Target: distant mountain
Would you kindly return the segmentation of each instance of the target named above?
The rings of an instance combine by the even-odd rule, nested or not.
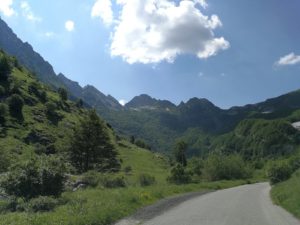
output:
[[[16,57],[20,63],[24,65],[30,70],[34,72],[41,81],[56,88],[63,86],[67,88],[72,98],[81,98],[88,106],[96,108],[100,115],[107,121],[120,133],[128,135],[133,135],[137,138],[143,139],[157,151],[161,151],[170,152],[176,139],[186,139],[195,151],[201,151],[208,146],[211,138],[233,131],[236,126],[242,121],[246,119],[269,119],[285,118],[292,114],[295,110],[300,109],[300,90],[293,92],[255,104],[251,104],[239,107],[233,107],[227,110],[221,109],[206,99],[193,98],[184,103],[184,101],[177,106],[169,101],[165,100],[158,100],[145,94],[135,97],[123,107],[119,103],[114,97],[104,94],[93,86],[89,85],[81,87],[78,82],[72,81],[62,74],[56,75],[51,65],[46,61],[37,53],[33,49],[28,43],[23,43],[4,22],[0,18],[0,48],[9,54]]]
[[[89,106],[94,107],[100,110],[101,108],[101,111],[110,109],[115,110],[120,110],[122,107],[118,101],[110,95],[107,96],[105,95],[94,87],[90,85],[84,86],[86,87],[81,87],[78,83],[67,78],[67,77],[60,73],[58,76],[59,79],[73,96],[83,99]]]
[[[120,110],[122,107],[118,101],[110,95],[107,96],[105,95],[93,86],[92,85],[88,85],[83,88],[81,98],[91,106],[98,109],[105,109],[116,110]]]
[[[133,109],[156,109],[171,110],[177,107],[176,106],[176,105],[166,100],[158,100],[149,96],[150,95],[143,94],[142,95],[134,97],[131,101],[126,104],[125,107]]]
[[[36,52],[35,52],[30,44],[26,42],[21,41],[1,18],[0,19],[0,48],[4,50],[8,54],[16,57],[20,63],[36,74],[39,79],[43,82],[56,87],[63,85],[56,75],[54,71],[52,66],[46,61]]]
[[[72,98],[80,98],[89,105],[102,110],[113,109],[118,109],[122,108],[118,101],[111,96],[110,95],[106,96],[95,88],[91,86],[89,86],[82,88],[78,83],[73,81],[69,79],[63,74],[56,75],[52,67],[41,55],[34,51],[34,50],[30,44],[26,42],[25,43],[20,39],[17,36],[0,17],[0,49],[2,49],[7,53],[17,58],[20,63],[26,67],[31,71],[35,73],[39,80],[53,87],[57,88],[62,87],[66,87]]]

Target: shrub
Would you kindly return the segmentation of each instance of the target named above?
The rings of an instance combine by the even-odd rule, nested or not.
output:
[[[202,175],[203,164],[203,160],[199,158],[195,157],[194,157],[189,160],[188,167],[193,174],[193,175],[200,176]]]
[[[151,147],[142,140],[136,140],[135,143],[135,145],[141,148],[142,148],[146,149],[151,150]]]
[[[279,162],[274,162],[270,164],[268,169],[267,171],[267,175],[270,180],[271,184],[275,184],[286,180],[290,178],[293,172],[292,168],[288,163],[287,161],[277,161]]]
[[[4,124],[6,120],[6,116],[8,115],[8,106],[6,104],[2,103],[0,103],[0,124]]]
[[[85,173],[82,176],[82,182],[92,187],[94,187],[98,186],[98,185],[100,181],[99,172],[95,171],[89,171]]]
[[[171,171],[171,175],[166,179],[171,183],[180,184],[185,184],[191,182],[191,174],[185,170],[184,166],[180,164],[178,164],[174,166]]]
[[[46,113],[49,115],[55,115],[56,113],[57,105],[53,102],[47,102],[45,105],[46,109]]]
[[[251,177],[252,173],[252,169],[247,165],[245,163],[241,156],[237,155],[236,154],[227,156],[220,154],[211,154],[205,161],[203,170],[204,174],[209,180],[213,181],[220,180],[224,180],[243,179]]]
[[[0,97],[4,96],[6,92],[4,87],[0,85]]]
[[[15,117],[19,118],[23,116],[22,111],[24,105],[24,101],[22,97],[21,96],[17,94],[13,94],[9,99],[8,97],[8,102],[10,114]]]
[[[0,173],[5,172],[8,170],[10,163],[9,155],[8,154],[6,149],[6,151],[2,148],[0,148]]]
[[[39,98],[42,102],[46,102],[47,98],[47,93],[43,90],[42,89],[42,85],[37,82],[33,82],[29,84],[28,89],[29,93],[32,94],[33,94]]]
[[[141,174],[139,177],[139,182],[141,186],[150,186],[156,183],[155,177],[148,174]]]
[[[28,92],[31,94],[33,94],[37,96],[39,95],[39,91],[41,88],[38,82],[33,82],[29,84],[28,87]]]
[[[6,80],[11,72],[12,68],[7,57],[3,56],[0,56],[0,80]]]
[[[100,181],[103,186],[107,188],[113,188],[126,187],[126,183],[124,179],[124,177],[113,177],[115,178],[111,177],[106,176],[102,177],[101,181]]]
[[[18,160],[18,162],[10,168],[9,172],[6,174],[1,182],[1,186],[7,194],[14,196],[23,198],[27,200],[34,198],[38,196],[58,196],[62,193],[64,185],[65,176],[64,175],[65,169],[64,164],[60,160],[53,156],[49,157],[46,156],[37,158],[37,157],[26,160]]]
[[[81,98],[76,101],[76,105],[78,108],[82,108],[84,105],[84,103],[82,99]]]
[[[59,88],[58,91],[58,93],[62,101],[66,101],[68,98],[68,93],[66,89],[64,88]]]
[[[31,212],[45,212],[53,210],[59,203],[58,199],[53,198],[51,197],[45,196],[41,196],[30,200],[27,204],[27,210]]]
[[[124,169],[125,174],[126,173],[130,173],[132,171],[132,167],[130,166],[126,166]]]

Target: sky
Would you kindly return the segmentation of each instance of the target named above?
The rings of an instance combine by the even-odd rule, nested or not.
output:
[[[62,0],[58,1],[24,0],[0,0],[0,15],[21,39],[30,43],[36,51],[52,64],[56,73],[62,73],[83,86],[89,84],[93,85],[105,94],[109,94],[124,103],[141,94],[147,94],[158,99],[166,99],[178,104],[193,97],[205,98],[222,108],[259,102],[300,88],[300,12],[300,0],[250,0],[113,0]]]

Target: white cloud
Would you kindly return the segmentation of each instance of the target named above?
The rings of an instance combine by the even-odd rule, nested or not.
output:
[[[300,55],[297,55],[293,52],[289,54],[280,58],[275,64],[275,65],[280,66],[284,66],[291,65],[300,64]]]
[[[14,15],[15,13],[14,9],[12,8],[13,0],[0,0],[0,12],[4,14],[4,15],[9,17]]]
[[[23,2],[22,1],[20,5],[22,12],[23,16],[28,20],[34,22],[41,22],[42,20],[41,18],[36,16],[32,11],[30,6],[28,2],[24,1]]]
[[[118,101],[120,102],[119,103],[123,106],[126,106],[124,105],[128,102],[126,100],[122,99]]]
[[[200,4],[203,8],[207,8],[208,6],[207,2],[205,1],[207,0],[195,0],[196,3]]]
[[[104,24],[108,26],[112,24],[114,19],[113,16],[112,5],[111,0],[97,0],[93,6],[91,13],[91,17],[93,18],[97,18],[97,17],[101,18]]]
[[[70,20],[69,20],[65,22],[65,29],[70,32],[71,32],[75,29],[75,25],[74,21]]]
[[[221,27],[222,23],[217,15],[206,16],[202,13],[202,9],[206,8],[207,4],[205,0],[182,0],[178,3],[172,0],[115,0],[120,9],[119,17],[115,19],[110,19],[106,21],[117,21],[113,24],[112,41],[110,49],[112,56],[120,56],[127,62],[131,64],[136,63],[158,63],[164,61],[172,63],[178,55],[187,54],[192,54],[201,59],[209,58],[230,47],[229,42],[223,37],[215,37],[214,29]],[[107,2],[106,5],[111,11],[112,0],[98,0],[97,2],[103,1]]]

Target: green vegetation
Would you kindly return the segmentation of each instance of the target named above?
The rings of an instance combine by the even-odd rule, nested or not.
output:
[[[272,189],[271,191],[271,195],[273,199],[274,202],[279,205],[286,209],[288,211],[292,213],[297,217],[300,218],[300,170],[297,170],[289,180],[280,183],[275,185]]]
[[[61,87],[58,89],[58,93],[62,101],[67,101],[68,97],[68,93],[66,89]]]
[[[24,68],[16,65],[15,60],[1,53],[1,57],[6,59],[11,68],[11,72],[6,79],[0,81],[3,96],[0,101],[0,115],[1,119],[0,140],[0,207],[1,219],[0,224],[29,224],[85,224],[107,224],[131,213],[139,207],[150,204],[164,197],[185,192],[224,188],[244,183],[246,181],[233,181],[210,183],[204,181],[203,177],[193,177],[188,168],[183,168],[183,172],[187,177],[184,182],[174,179],[173,185],[169,183],[172,179],[167,177],[178,176],[182,171],[171,169],[170,162],[165,156],[148,151],[143,148],[150,148],[144,141],[134,140],[130,143],[124,138],[116,136],[114,131],[92,110],[86,110],[77,104],[68,100],[65,96],[38,82],[34,76]],[[183,148],[178,149],[185,154],[186,144]]]
[[[250,120],[245,120],[239,123],[237,127],[231,132],[217,138],[212,145],[213,149],[218,150],[226,154],[236,153],[240,153],[245,159],[250,160],[257,160],[263,158],[269,158],[278,157],[286,155],[291,154],[295,151],[296,147],[300,142],[300,132],[293,128],[289,122],[285,120],[280,119],[276,120],[269,120],[254,119]]]
[[[283,160],[279,161],[273,162],[269,165],[269,167],[267,171],[268,178],[270,179],[271,184],[274,184],[279,183],[283,181],[288,180],[291,176],[293,172],[292,167],[287,160]]]
[[[98,116],[94,110],[88,112],[87,116],[83,119],[80,122],[76,127],[71,138],[70,153],[71,161],[75,168],[80,172],[87,172],[88,170],[109,171],[118,171],[120,165],[116,158],[117,153],[112,143],[106,126],[102,120]]]
[[[64,165],[62,161],[53,156],[45,156],[41,157],[32,157],[27,160],[18,159],[20,160],[15,164],[10,167],[8,172],[3,176],[1,182],[1,186],[5,191],[9,195],[22,198],[28,200],[40,196],[59,196],[63,192],[65,177],[65,169]]]
[[[229,155],[229,156],[218,154],[212,154],[208,156],[208,157],[203,163],[203,173],[202,171],[203,176],[212,181],[221,180],[225,180],[244,179],[251,178],[253,173],[254,169],[249,166],[239,155]]]
[[[131,187],[123,189],[118,188],[116,189],[88,189],[71,193],[65,193],[63,197],[64,199],[68,200],[68,203],[62,206],[58,206],[54,211],[47,213],[10,213],[1,215],[1,219],[0,224],[7,225],[41,225],[65,224],[80,225],[91,225],[95,224],[104,225],[109,224],[132,213],[137,209],[143,206],[151,204],[160,199],[169,196],[187,192],[198,191],[202,191],[215,189],[226,188],[244,183],[240,181],[234,182],[221,182],[213,183],[193,184],[181,186],[174,185],[145,187]]]
[[[180,141],[178,142],[177,142],[175,147],[174,154],[174,155],[176,162],[180,164],[184,167],[188,166],[187,165],[186,153],[188,145],[187,147],[187,145],[184,141]]]
[[[131,213],[139,207],[150,204],[164,197],[191,191],[225,188],[262,179],[265,170],[272,183],[283,183],[299,166],[299,159],[295,154],[295,150],[300,140],[299,132],[290,125],[290,118],[273,120],[255,119],[241,121],[233,131],[221,136],[196,128],[181,127],[180,124],[201,124],[207,128],[216,126],[211,120],[185,117],[192,112],[206,112],[214,115],[218,109],[201,99],[205,107],[199,107],[197,100],[190,101],[187,106],[181,105],[180,113],[172,108],[167,113],[162,106],[158,111],[147,111],[135,118],[134,122],[143,124],[147,130],[146,139],[143,132],[139,135],[130,137],[118,136],[111,126],[99,118],[95,110],[87,110],[83,108],[84,103],[80,100],[76,103],[69,100],[67,91],[61,88],[56,91],[38,82],[35,77],[12,58],[1,52],[0,57],[4,64],[9,66],[0,82],[0,166],[0,207],[1,219],[0,224],[37,224],[73,224],[77,225],[96,224],[107,224]],[[172,142],[169,148],[169,154],[175,139],[174,157],[148,151],[154,146],[161,146]],[[137,115],[138,111],[130,111],[131,116]],[[190,160],[188,155],[198,155]],[[158,115],[155,121],[148,119]],[[135,127],[128,130],[131,135]],[[123,123],[127,122],[128,117],[125,117]]]

